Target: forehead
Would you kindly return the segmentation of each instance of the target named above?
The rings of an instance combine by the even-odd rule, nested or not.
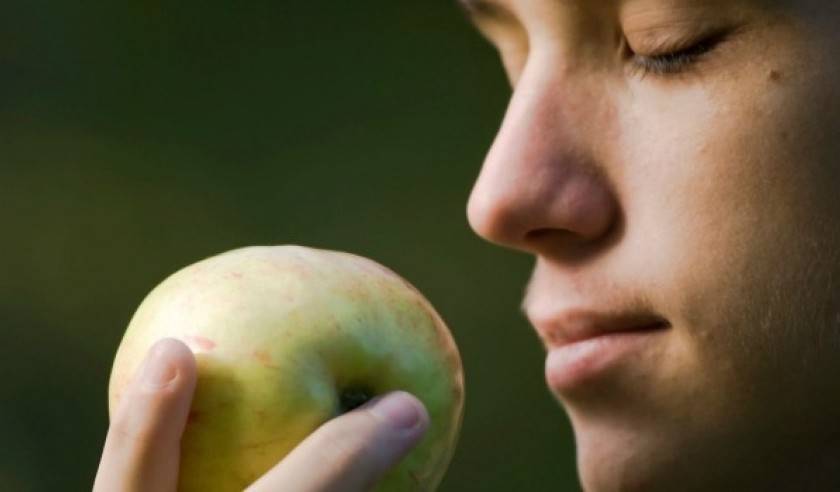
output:
[[[790,18],[818,17],[822,18],[830,16],[829,11],[840,12],[840,1],[834,0],[454,0],[464,11],[468,19],[486,36],[492,38],[489,32],[510,28],[556,32],[576,32],[586,26],[587,32],[620,31],[626,29],[651,31],[653,24],[662,27],[685,26],[693,21],[713,22],[717,19],[754,17],[759,16],[767,19],[781,17]]]
[[[539,5],[549,4],[563,8],[583,8],[596,6],[600,8],[607,6],[618,8],[629,6],[647,6],[669,7],[692,6],[708,6],[737,3],[744,4],[754,4],[778,7],[792,0],[455,0],[467,13],[477,15],[492,15],[513,10],[515,7],[522,8]],[[809,4],[814,6],[823,5],[834,5],[834,0],[798,0],[795,4]]]

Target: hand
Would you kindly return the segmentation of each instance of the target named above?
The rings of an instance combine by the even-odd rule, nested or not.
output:
[[[175,491],[177,487],[181,436],[185,426],[196,382],[196,364],[192,352],[182,343],[173,339],[164,339],[155,344],[120,402],[111,422],[94,485],[94,492],[137,491]],[[248,492],[290,491],[299,492],[357,492],[370,490],[382,475],[399,462],[419,441],[428,426],[429,416],[420,401],[406,392],[394,392],[372,401],[353,411],[328,421],[309,436],[278,464],[248,488]]]

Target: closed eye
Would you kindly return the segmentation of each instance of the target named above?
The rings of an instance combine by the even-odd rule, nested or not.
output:
[[[643,76],[650,74],[661,76],[680,74],[687,71],[703,58],[715,49],[727,36],[727,32],[723,32],[704,38],[700,41],[691,44],[684,48],[674,49],[657,54],[645,55],[633,53],[632,58],[633,68],[642,72]]]

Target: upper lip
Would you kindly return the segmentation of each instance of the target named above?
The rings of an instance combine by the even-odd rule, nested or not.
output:
[[[644,311],[627,310],[623,311],[600,311],[582,308],[575,308],[558,311],[547,315],[539,316],[532,313],[527,313],[529,319],[536,329],[545,346],[550,349],[609,334],[624,332],[659,329],[665,328],[669,325],[667,320],[660,316]]]

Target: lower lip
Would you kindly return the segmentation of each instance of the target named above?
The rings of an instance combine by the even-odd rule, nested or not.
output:
[[[549,387],[559,393],[566,393],[585,385],[606,377],[610,372],[631,356],[640,354],[664,331],[662,326],[645,329],[607,334],[561,346],[550,350],[546,359],[545,370],[546,381]]]

